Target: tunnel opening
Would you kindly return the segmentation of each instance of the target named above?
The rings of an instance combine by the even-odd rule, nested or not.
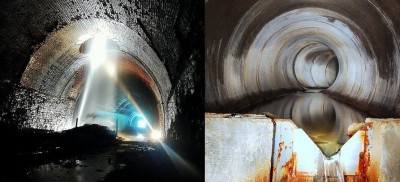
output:
[[[155,83],[149,74],[138,65],[129,60],[118,55],[119,47],[114,41],[103,37],[94,37],[81,44],[79,51],[83,54],[89,55],[90,63],[82,89],[78,97],[74,113],[74,117],[75,125],[94,124],[105,126],[116,132],[117,138],[126,141],[142,141],[152,139],[161,140],[160,131],[162,124],[161,120],[163,117],[160,100],[155,93]],[[103,46],[100,50],[96,50],[96,46]],[[98,39],[103,39],[101,43]]]
[[[88,104],[93,108],[83,112],[88,98],[96,96],[87,93],[96,92],[98,104],[108,108],[107,112],[113,112],[121,95],[125,96],[138,111],[141,104],[150,104],[152,114],[146,113],[145,119],[151,123],[150,127],[160,132],[162,136],[166,136],[168,127],[172,121],[167,112],[174,113],[176,108],[168,104],[168,95],[171,85],[166,69],[155,53],[137,33],[122,24],[98,19],[78,21],[51,34],[35,52],[27,65],[20,81],[23,86],[30,88],[55,99],[65,100],[66,104],[62,105],[65,109],[60,112],[60,118],[55,120],[42,120],[40,115],[32,113],[31,119],[26,122],[29,126],[44,128],[55,131],[61,131],[84,125],[87,114],[91,116],[87,120],[93,120],[93,116],[95,104]],[[148,90],[138,90],[150,102],[138,100],[143,103],[138,105],[134,99],[135,91],[129,87],[131,80]],[[111,31],[116,27],[125,34],[117,34]],[[103,121],[107,125],[115,124],[115,120]],[[40,109],[34,112],[46,113],[50,111]],[[89,89],[94,84],[97,89]],[[126,79],[130,77],[135,80]],[[87,92],[84,90],[92,90]]]
[[[294,74],[297,80],[301,86],[306,92],[315,90],[320,91],[327,89],[334,83],[339,73],[339,63],[336,54],[326,45],[322,43],[314,43],[306,46],[300,50],[295,58],[294,63]]]
[[[80,126],[86,124],[96,124],[106,126],[110,129],[116,132],[117,137],[125,141],[143,141],[151,138],[153,129],[156,132],[160,131],[161,125],[161,120],[163,116],[160,104],[152,89],[139,76],[129,70],[118,67],[114,76],[119,79],[116,83],[114,79],[110,80],[109,76],[96,75],[97,81],[92,81],[87,100],[90,102],[85,104],[80,119],[79,117],[79,112],[83,103],[82,98],[84,94],[80,93],[75,107],[74,116],[77,126]],[[129,65],[131,63],[125,63]]]

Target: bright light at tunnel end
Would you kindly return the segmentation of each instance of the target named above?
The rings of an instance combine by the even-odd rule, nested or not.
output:
[[[152,130],[151,139],[154,141],[162,141],[162,136],[161,132],[154,130],[153,132]]]
[[[140,120],[139,122],[138,120],[138,125],[136,125],[140,128],[146,128],[147,124],[148,123],[144,120]]]

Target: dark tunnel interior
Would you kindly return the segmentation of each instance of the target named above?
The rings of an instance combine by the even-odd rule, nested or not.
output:
[[[186,180],[202,181],[204,168],[204,1],[151,1],[131,0],[111,1],[107,0],[69,1],[0,1],[0,57],[3,64],[0,68],[0,139],[2,147],[1,156],[8,169],[0,172],[0,181],[51,181],[55,180],[74,181],[99,181],[132,180],[136,181],[163,180],[181,181]]]

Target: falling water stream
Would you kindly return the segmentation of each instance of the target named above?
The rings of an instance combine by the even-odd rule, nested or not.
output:
[[[344,178],[343,171],[341,164],[336,155],[332,157],[324,157],[324,181],[327,182],[344,182]]]

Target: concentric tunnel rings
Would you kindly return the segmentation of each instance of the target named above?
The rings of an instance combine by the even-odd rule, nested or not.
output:
[[[375,73],[373,61],[365,61],[372,59],[363,43],[348,26],[340,21],[343,17],[333,12],[321,9],[307,8],[294,10],[281,15],[266,24],[260,31],[250,45],[247,52],[242,53],[241,57],[236,58],[240,60],[241,64],[237,64],[236,61],[225,59],[224,64],[227,71],[224,76],[227,85],[244,85],[228,90],[229,96],[235,97],[246,94],[249,95],[256,95],[269,90],[286,89],[301,89],[303,85],[301,80],[314,80],[307,77],[315,78],[310,71],[301,70],[301,75],[296,68],[302,61],[299,57],[304,49],[311,44],[325,45],[326,49],[333,51],[338,59],[338,67],[337,82],[342,84],[332,84],[330,90],[341,90],[342,94],[346,94],[350,95],[356,91],[361,97],[365,98],[369,97],[368,90],[362,90],[361,87],[367,82],[374,81],[373,77],[364,77],[360,80],[356,77],[364,72]],[[235,34],[240,34],[239,32],[235,32],[230,41],[228,57],[234,57],[237,43],[242,41]],[[240,73],[240,79],[236,78],[229,71]],[[313,64],[313,62],[303,61],[306,64]],[[234,83],[238,81],[242,84]]]
[[[297,55],[294,62],[294,72],[297,80],[305,89],[316,88],[327,88],[331,86],[334,82],[337,76],[338,72],[338,64],[337,59],[335,53],[331,50],[325,45],[320,43],[316,43],[305,46]]]
[[[211,110],[222,108],[226,111],[233,112],[266,99],[271,99],[277,95],[289,92],[317,88],[328,94],[340,96],[343,100],[350,99],[365,105],[364,110],[372,110],[374,104],[384,101],[386,109],[394,111],[396,105],[393,100],[387,100],[387,94],[377,94],[385,84],[387,90],[395,89],[396,85],[388,86],[384,74],[381,70],[382,66],[376,53],[364,30],[359,27],[355,22],[343,15],[327,9],[312,7],[294,9],[283,13],[261,24],[261,18],[267,16],[261,5],[256,3],[253,7],[249,9],[236,25],[225,46],[219,47],[217,52],[214,47],[209,47],[207,58],[216,61],[206,72],[210,73],[206,82],[206,100],[207,108]]]

